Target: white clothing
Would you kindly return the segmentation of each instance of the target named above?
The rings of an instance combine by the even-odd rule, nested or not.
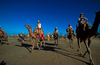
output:
[[[58,31],[59,30],[56,30],[56,34]]]
[[[40,28],[41,28],[41,23],[37,24],[37,27]]]

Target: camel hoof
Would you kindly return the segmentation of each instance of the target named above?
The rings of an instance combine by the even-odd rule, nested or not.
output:
[[[71,48],[74,49],[74,47]]]
[[[55,45],[58,46],[58,44]]]
[[[81,54],[80,52],[79,56],[83,56],[82,52]]]
[[[33,53],[33,51],[29,52],[32,53]]]
[[[40,48],[37,49],[40,50]]]
[[[76,50],[79,52],[79,49]]]
[[[90,65],[95,65],[93,61],[91,59],[90,61]]]
[[[72,45],[69,46],[72,48]]]
[[[9,43],[6,44],[9,45]]]

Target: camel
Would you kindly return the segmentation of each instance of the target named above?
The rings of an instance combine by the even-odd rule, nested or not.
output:
[[[73,40],[74,38],[74,32],[70,26],[68,29],[65,30],[69,33],[67,33],[68,35],[69,43],[71,48],[74,48]]]
[[[18,35],[14,35],[15,39],[17,36]]]
[[[46,34],[45,39],[47,39],[47,41],[50,41],[50,35],[48,34]]]
[[[83,30],[81,26],[79,33],[78,31],[77,33],[77,37],[78,45],[78,50],[83,57],[86,55],[87,52],[89,54],[90,64],[93,65],[94,65],[94,63],[92,59],[90,47],[90,42],[91,44],[92,39],[96,33],[100,22],[100,11],[95,13],[97,14],[96,15],[95,20],[93,25],[94,26],[90,28],[92,29],[89,29]],[[87,49],[85,53],[82,55],[81,46],[81,42],[84,41],[84,43]]]
[[[14,35],[10,35],[11,39],[13,36]]]
[[[47,36],[48,42],[50,39],[50,35],[48,33]]]
[[[3,38],[6,42],[7,40],[7,45],[9,45],[8,40],[7,38],[9,37],[5,34],[8,34],[2,30],[0,30],[0,36],[1,40],[0,38],[0,44],[2,44]]]
[[[58,45],[58,33],[60,32],[54,32],[54,38],[56,46]]]
[[[37,49],[38,47],[39,51],[42,45],[42,41],[40,41],[40,48],[39,48],[38,44],[40,37],[38,33],[37,35],[37,32],[32,33],[31,26],[29,25],[25,25],[25,26],[28,30],[29,31],[29,35],[33,38],[33,43],[32,47],[31,52],[33,52],[34,44],[35,39],[37,42]],[[45,48],[45,43],[43,39],[44,45]]]
[[[24,37],[19,34],[18,33],[19,39],[20,37],[23,43],[24,41]]]
[[[50,39],[51,40],[53,41],[54,39],[54,36],[51,32]]]

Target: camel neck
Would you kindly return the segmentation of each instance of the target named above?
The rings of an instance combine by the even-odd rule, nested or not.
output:
[[[99,24],[98,17],[95,17],[95,20],[93,26],[91,30],[92,33],[91,36],[95,35],[98,29]]]
[[[27,29],[29,30],[29,34],[32,34],[32,30],[31,29]]]
[[[28,29],[30,35],[32,36],[32,34],[34,34],[35,36],[36,32],[32,33],[32,30],[30,29]]]

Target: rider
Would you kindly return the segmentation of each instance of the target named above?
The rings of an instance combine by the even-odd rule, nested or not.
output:
[[[38,23],[37,26],[39,34],[40,34],[41,24],[39,20],[36,22]]]
[[[55,29],[56,34],[58,31],[57,26]]]
[[[70,23],[67,30],[68,34],[66,35],[70,35],[69,34],[68,30],[71,29],[73,29]],[[73,30],[73,32],[74,32],[74,31]],[[75,36],[75,33],[74,34]]]
[[[40,21],[38,19],[37,24],[38,22],[37,27],[39,34],[39,35],[42,39],[43,40],[44,35],[43,30],[41,30],[42,26],[41,25]],[[41,31],[41,35],[40,32],[40,30]]]
[[[89,20],[87,18],[83,17],[83,13],[81,13],[79,19],[78,17],[78,22],[76,32],[77,33],[81,25],[84,24],[84,22],[83,24],[84,20]],[[86,27],[83,27],[83,31],[85,28]]]

